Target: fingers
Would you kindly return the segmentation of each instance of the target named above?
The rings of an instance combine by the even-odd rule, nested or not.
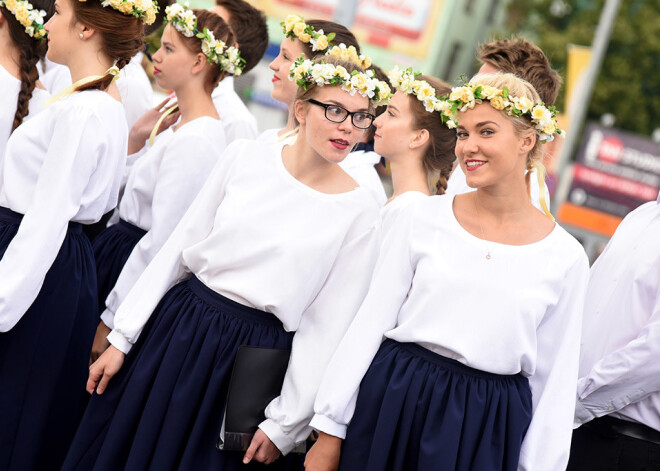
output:
[[[94,364],[90,367],[90,371],[86,387],[86,389],[89,394],[93,394],[94,390],[95,390],[96,386],[103,375],[103,370],[101,369],[94,368]]]
[[[96,389],[97,394],[100,395],[105,391],[110,380],[114,374],[110,373],[106,368],[106,370],[101,378],[99,383]]]
[[[169,96],[155,107],[153,109],[159,112],[171,99],[171,97]]]
[[[244,456],[243,461],[244,464],[247,464],[253,459],[256,452],[259,447],[259,442],[253,438],[248,449],[247,450]]]

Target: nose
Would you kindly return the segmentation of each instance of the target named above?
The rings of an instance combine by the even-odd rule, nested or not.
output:
[[[268,67],[269,67],[269,69],[275,72],[277,72],[279,69],[278,65],[277,67],[278,57],[277,57],[271,61]]]
[[[53,18],[51,15],[51,17],[44,25],[44,29],[47,31],[45,32],[49,32],[49,26]]]
[[[340,123],[338,123],[338,129],[346,133],[350,133],[354,131],[362,131],[354,126],[352,123],[351,115],[347,116],[345,120]]]
[[[468,135],[467,137],[461,140],[457,140],[457,147],[460,142],[462,154],[466,156],[470,156],[476,154],[479,149],[477,141],[475,137]]]
[[[381,125],[381,119],[384,115],[384,113],[376,117],[372,123],[373,126],[378,129]]]
[[[156,62],[160,63],[161,61],[161,49],[163,48],[159,48],[152,56],[153,61]]]

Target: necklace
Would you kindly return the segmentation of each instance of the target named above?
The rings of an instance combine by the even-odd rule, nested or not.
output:
[[[487,241],[482,225],[480,215],[477,204],[477,196],[475,191],[475,196],[473,200],[476,213],[481,233],[482,239],[485,243]],[[489,260],[491,259],[491,255],[490,250],[487,243],[486,246],[486,250],[487,252],[485,257],[488,261]]]

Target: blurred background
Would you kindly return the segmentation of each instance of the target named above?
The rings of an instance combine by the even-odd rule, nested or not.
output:
[[[286,121],[286,109],[270,97],[271,77],[268,64],[277,54],[283,37],[279,23],[289,14],[297,14],[307,19],[316,18],[330,19],[348,26],[359,39],[363,50],[378,65],[387,70],[393,66],[408,67],[456,84],[461,76],[469,77],[480,68],[475,58],[476,44],[492,39],[518,35],[533,41],[545,52],[554,68],[563,76],[564,83],[556,104],[561,113],[560,124],[568,133],[567,139],[557,139],[546,146],[547,183],[552,197],[552,211],[560,223],[581,241],[593,261],[626,214],[644,202],[655,200],[660,188],[660,0],[247,0],[267,14],[269,24],[270,46],[265,57],[253,71],[236,79],[236,90],[257,118],[261,130],[283,126]],[[214,5],[213,0],[189,0],[192,7],[208,8]],[[157,47],[158,35],[151,37],[153,51]]]

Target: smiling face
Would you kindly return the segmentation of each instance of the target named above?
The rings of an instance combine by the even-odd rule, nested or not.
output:
[[[57,0],[55,3],[55,12],[48,22],[43,26],[48,33],[47,39],[48,43],[47,59],[59,64],[65,65],[69,64],[71,58],[80,42],[79,34],[83,31],[82,25],[74,19],[74,12],[71,4],[72,0]]]
[[[411,107],[411,100],[417,99],[413,96],[397,91],[391,98],[386,110],[373,122],[376,129],[374,140],[374,148],[375,152],[386,157],[389,160],[396,160],[398,156],[407,153],[411,142],[418,132],[413,129],[414,118]]]
[[[290,106],[293,104],[298,88],[295,82],[289,80],[289,71],[295,60],[299,58],[301,54],[304,54],[303,43],[297,39],[284,38],[281,44],[278,56],[269,64],[269,68],[273,71],[273,79],[272,77],[273,88],[270,95],[276,100]]]
[[[296,106],[296,117],[301,125],[301,132],[305,133],[307,143],[316,153],[329,162],[338,163],[342,161],[364,134],[365,130],[355,127],[352,123],[350,115],[341,123],[330,122],[325,116],[325,108],[308,102],[297,101]],[[351,112],[369,112],[369,100],[357,93],[352,96],[337,86],[325,86],[316,88],[314,94],[311,98],[321,103],[338,105]]]
[[[513,122],[501,111],[496,110],[487,103],[477,105],[472,109],[460,113],[457,131],[456,154],[469,186],[475,188],[480,188],[495,185],[524,185],[524,179],[527,156],[536,141],[533,130],[520,134],[516,133]]]
[[[164,29],[161,41],[161,46],[153,56],[154,68],[154,74],[156,81],[160,87],[166,90],[175,90],[189,80],[191,71],[195,63],[198,59],[198,54],[193,53],[183,42],[182,37],[170,23]]]

